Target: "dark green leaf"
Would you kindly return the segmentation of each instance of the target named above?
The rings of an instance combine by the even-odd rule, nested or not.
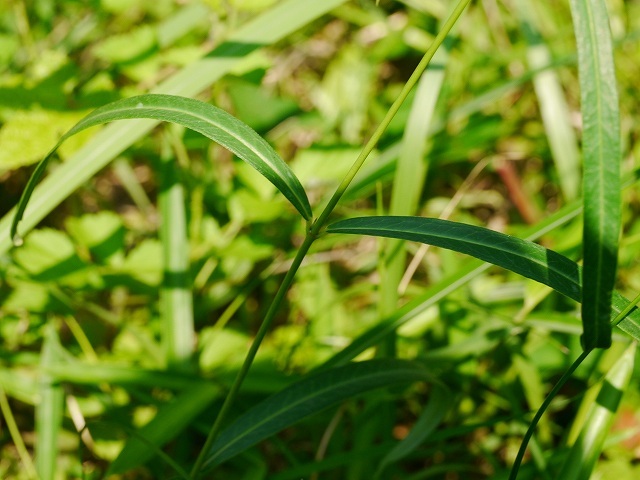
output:
[[[257,405],[241,416],[218,437],[206,459],[204,468],[210,468],[230,458],[262,440],[307,417],[355,396],[379,387],[409,383],[415,381],[432,381],[433,379],[423,367],[411,362],[392,359],[387,359],[354,363],[321,372],[306,378],[290,386]]]
[[[608,348],[611,344],[611,328],[609,321],[611,310],[611,298],[616,272],[619,234],[621,221],[620,196],[620,172],[621,150],[620,118],[609,21],[604,0],[570,0],[577,44],[583,130],[583,151],[584,163],[583,182],[584,216],[583,238],[584,248],[584,276],[582,314],[584,334],[583,343],[585,350],[596,348]]]
[[[22,217],[29,199],[37,183],[44,172],[52,155],[65,140],[75,134],[90,127],[122,119],[152,119],[175,123],[191,129],[220,144],[252,166],[276,186],[291,202],[306,220],[311,218],[311,209],[304,189],[289,167],[265,140],[249,127],[221,109],[200,101],[188,98],[169,95],[149,94],[116,101],[95,110],[83,119],[64,135],[36,169],[24,191],[13,222],[11,232],[12,238],[16,238],[18,224]]]
[[[582,273],[579,265],[562,255],[532,242],[484,228],[450,221],[429,218],[413,217],[381,217],[354,218],[341,221],[329,226],[326,232],[368,235],[402,239],[424,243],[460,252],[504,268],[551,287],[557,291],[576,301],[581,301],[581,281]],[[618,323],[618,327],[636,339],[640,339],[640,311],[634,308],[628,316]],[[612,317],[624,309],[630,302],[615,291],[612,297]]]

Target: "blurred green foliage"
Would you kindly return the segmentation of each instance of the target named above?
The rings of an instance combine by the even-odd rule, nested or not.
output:
[[[162,126],[138,142],[51,213],[20,247],[0,256],[0,383],[29,451],[50,426],[57,451],[49,478],[103,478],[110,467],[116,478],[172,478],[191,467],[211,423],[305,231],[294,209],[256,172],[199,134],[177,129],[178,144],[169,149],[184,191],[190,284],[197,341],[186,368],[166,367],[160,302],[165,268],[158,230],[163,213],[157,209],[166,127]],[[447,42],[448,55],[423,158],[427,174],[415,215],[449,218],[518,235],[574,200],[579,168],[562,164],[566,152],[550,138],[557,127],[580,136],[579,101],[574,39],[567,2],[485,0],[472,4]],[[117,99],[145,93],[207,53],[245,23],[283,2],[276,0],[94,0],[90,1],[8,0],[0,3],[0,191],[3,214],[16,204],[32,164],[42,158],[65,131],[93,108]],[[438,427],[397,462],[387,464],[382,478],[499,478],[506,477],[531,413],[581,350],[578,305],[542,286],[494,267],[404,324],[397,332],[395,357],[419,361],[453,393]],[[349,0],[283,40],[253,52],[197,97],[227,110],[265,137],[298,174],[315,209],[326,202],[434,37],[450,6],[444,0]],[[318,240],[261,350],[233,412],[234,417],[313,371],[381,321],[379,263],[386,244],[370,239],[327,236]],[[435,387],[419,382],[353,398],[272,436],[219,467],[216,478],[339,478],[371,478],[381,462],[421,419]],[[617,360],[629,339],[617,332],[613,354],[596,355],[580,368],[542,420],[530,461],[520,478],[538,478],[545,466],[556,474],[569,454],[571,422],[585,407],[580,403]],[[639,145],[640,3],[609,0],[622,115],[623,169],[628,176],[638,168]],[[337,214],[387,213],[399,149],[409,117],[413,96],[399,112]],[[595,475],[633,479],[638,475],[640,409],[637,366]],[[407,244],[407,266],[415,258],[415,268],[398,297],[398,307],[465,267],[469,258],[451,252]],[[640,201],[636,184],[623,191],[623,226],[617,288],[631,298],[639,291]],[[580,260],[580,217],[547,233],[540,242],[575,260]],[[0,447],[0,478],[29,478],[9,433],[3,429]],[[61,410],[61,425],[46,425],[47,417],[34,412],[43,406],[44,391]],[[63,163],[94,134],[92,130],[65,143],[56,160]],[[370,424],[377,403],[389,403],[390,429]],[[356,359],[373,358],[375,349],[366,349]],[[540,113],[544,105],[553,107],[549,117]],[[544,48],[543,63],[535,54]]]

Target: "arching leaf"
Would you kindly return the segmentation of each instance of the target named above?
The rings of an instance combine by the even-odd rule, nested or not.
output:
[[[37,167],[27,185],[20,200],[10,234],[16,240],[17,228],[33,190],[46,169],[49,159],[66,139],[77,133],[90,127],[124,119],[151,119],[175,123],[200,133],[223,146],[248,163],[275,185],[300,213],[307,220],[311,218],[311,209],[304,189],[292,171],[267,142],[248,126],[226,112],[212,105],[191,98],[168,95],[148,94],[116,101],[95,110],[79,122],[64,135]]]

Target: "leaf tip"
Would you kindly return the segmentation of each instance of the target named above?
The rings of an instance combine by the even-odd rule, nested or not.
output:
[[[24,240],[22,236],[17,233],[13,233],[12,236],[12,242],[14,246],[15,247],[19,247],[23,245],[24,244]]]

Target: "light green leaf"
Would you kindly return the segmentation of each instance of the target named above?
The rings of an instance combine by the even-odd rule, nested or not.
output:
[[[269,144],[249,127],[226,112],[209,104],[189,98],[167,95],[149,94],[116,101],[95,110],[78,123],[64,135],[45,158],[38,166],[26,187],[19,204],[10,235],[15,238],[18,223],[21,219],[31,194],[47,166],[49,160],[61,143],[74,134],[91,127],[117,120],[128,119],[152,119],[175,123],[191,129],[220,144],[251,165],[277,187],[291,202],[306,220],[311,218],[311,209],[304,189],[289,167],[277,154]]]
[[[583,328],[583,347],[587,350],[594,348],[608,348],[611,344],[611,328],[609,321],[611,310],[611,297],[616,275],[618,244],[621,223],[620,184],[621,141],[619,108],[609,20],[604,0],[570,0],[578,51],[578,61],[583,129],[583,146],[584,168],[583,177],[584,225],[583,229],[584,283],[582,312]]]
[[[532,242],[483,228],[439,219],[415,217],[381,217],[354,218],[341,221],[331,225],[326,230],[330,233],[344,233],[388,237],[420,242],[460,252],[512,271],[546,285],[576,301],[581,301],[581,279],[582,275],[580,266],[566,257]],[[636,339],[640,338],[640,311],[635,309],[618,324],[619,328],[628,333]],[[616,292],[612,294],[612,318],[623,310],[630,302]],[[480,266],[469,266],[469,273]]]
[[[39,400],[36,404],[35,413],[36,440],[35,462],[40,480],[53,480],[56,476],[56,466],[58,458],[58,441],[62,427],[65,394],[61,385],[55,383],[54,379],[48,374],[41,372],[39,380]],[[41,365],[59,361],[61,348],[53,323],[46,326],[46,332],[41,355]]]
[[[59,279],[77,272],[87,267],[77,254],[71,240],[65,233],[51,229],[41,229],[29,236],[22,249],[16,250],[14,254],[15,261],[34,279],[45,282]]]
[[[65,223],[68,232],[79,245],[86,247],[97,261],[103,263],[114,256],[113,255],[124,250],[125,242],[125,230],[121,218],[113,212],[107,211],[92,214],[88,214],[77,217],[69,217]]]
[[[410,362],[392,359],[386,359],[355,363],[321,372],[307,377],[263,401],[245,413],[217,437],[206,459],[203,468],[211,468],[289,426],[307,417],[355,396],[380,387],[420,381],[432,381],[433,379],[423,367]]]
[[[34,110],[30,111],[17,111],[5,122],[0,130],[0,165],[1,169],[14,169],[35,163],[42,159],[49,149],[60,137],[63,133],[74,125],[87,112],[59,112],[43,110]]]

